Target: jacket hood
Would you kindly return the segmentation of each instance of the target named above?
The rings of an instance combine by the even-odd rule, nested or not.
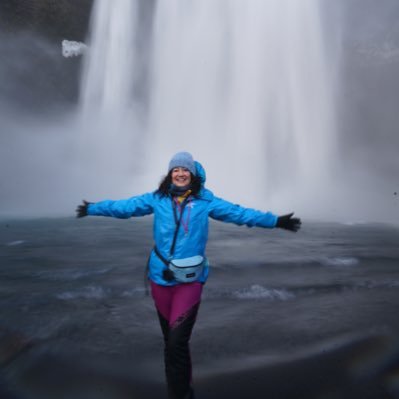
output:
[[[200,179],[201,183],[201,187],[204,187],[206,180],[206,174],[205,170],[201,164],[197,161],[194,161],[195,166],[196,170],[196,177],[197,175]]]
[[[199,194],[202,199],[210,201],[214,198],[214,196],[212,192],[205,188],[206,177],[206,173],[205,170],[201,164],[197,161],[195,161],[196,173],[196,175],[200,178],[201,184],[201,189]]]

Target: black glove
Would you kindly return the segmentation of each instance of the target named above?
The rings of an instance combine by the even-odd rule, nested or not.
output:
[[[301,220],[298,218],[294,218],[292,217],[294,213],[290,213],[290,214],[279,216],[277,220],[276,227],[285,229],[293,232],[297,232],[300,229],[301,225]]]
[[[80,218],[84,217],[88,215],[87,210],[88,205],[92,203],[87,201],[83,200],[83,205],[79,205],[76,209],[76,213],[77,213],[76,217],[79,218]]]

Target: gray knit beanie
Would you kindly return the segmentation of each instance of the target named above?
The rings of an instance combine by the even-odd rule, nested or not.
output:
[[[172,158],[169,163],[168,172],[177,167],[182,167],[187,169],[194,175],[196,175],[196,169],[195,165],[194,160],[191,154],[187,152],[177,152]]]

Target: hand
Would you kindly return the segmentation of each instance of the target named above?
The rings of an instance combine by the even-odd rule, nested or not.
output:
[[[297,232],[300,229],[301,225],[301,220],[298,218],[293,218],[294,213],[290,213],[290,214],[279,216],[277,220],[276,227],[285,229],[293,232]]]
[[[87,210],[88,205],[92,203],[87,201],[83,200],[83,205],[79,205],[76,209],[76,213],[77,213],[76,217],[79,218],[80,218],[84,217],[88,215]]]

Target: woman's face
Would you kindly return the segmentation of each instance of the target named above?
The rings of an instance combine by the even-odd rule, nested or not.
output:
[[[178,187],[183,187],[189,185],[191,182],[191,174],[189,170],[185,168],[181,167],[177,167],[173,169],[172,168],[172,172],[171,176],[172,180],[172,184],[173,184]]]

